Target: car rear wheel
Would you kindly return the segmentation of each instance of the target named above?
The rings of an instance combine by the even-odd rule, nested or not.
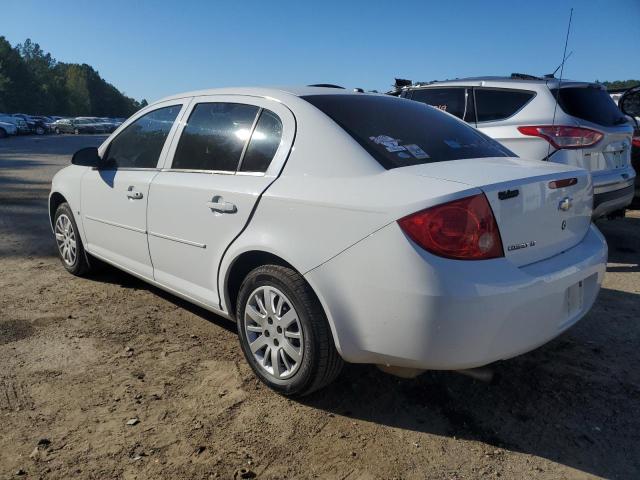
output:
[[[80,130],[76,128],[75,130],[74,128],[74,134],[77,135],[81,132],[78,131]]]
[[[58,135],[61,133],[59,129],[60,128],[55,128],[55,133]]]
[[[5,138],[7,135],[6,131],[2,128],[0,128],[0,138]]]
[[[35,133],[38,135],[44,135],[45,131],[45,129],[41,126],[37,126],[35,130]]]
[[[65,202],[58,206],[54,218],[54,233],[59,256],[65,269],[74,275],[82,276],[90,271],[90,266],[86,255],[83,246],[73,214],[69,205]]]
[[[268,386],[279,393],[290,396],[306,395],[325,386],[335,379],[340,372],[343,362],[336,349],[325,313],[311,288],[300,274],[289,268],[277,265],[260,266],[250,272],[242,284],[238,298],[236,316],[241,347],[249,364],[257,376]]]

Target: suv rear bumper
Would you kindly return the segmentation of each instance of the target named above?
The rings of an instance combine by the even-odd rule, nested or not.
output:
[[[613,184],[603,185],[594,185],[594,200],[592,217],[595,219],[599,218],[618,210],[623,209],[629,205],[632,201],[635,193],[634,182],[634,177]]]

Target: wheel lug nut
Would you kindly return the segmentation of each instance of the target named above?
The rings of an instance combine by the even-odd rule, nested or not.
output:
[[[276,339],[273,340],[275,346],[278,346],[279,344],[278,340]]]

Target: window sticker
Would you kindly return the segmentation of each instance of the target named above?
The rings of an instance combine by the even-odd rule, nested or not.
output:
[[[381,145],[389,152],[397,152],[407,150],[404,146],[399,145],[400,139],[395,139],[389,136],[385,135],[380,135],[376,136],[372,136],[368,138],[376,144]]]
[[[423,159],[430,158],[430,157],[422,148],[415,144],[410,144],[404,146],[408,152],[412,155],[417,159]]]

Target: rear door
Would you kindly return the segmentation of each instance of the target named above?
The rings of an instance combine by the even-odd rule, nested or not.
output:
[[[81,218],[87,241],[86,247],[89,252],[114,263],[131,272],[152,279],[152,270],[147,241],[147,205],[150,183],[159,170],[158,165],[165,154],[169,138],[175,127],[177,118],[184,106],[182,101],[166,102],[139,116],[106,145],[100,147],[100,153],[105,160],[105,168],[88,170],[81,179]]]
[[[290,111],[280,103],[262,98],[228,95],[201,96],[194,99],[174,139],[164,168],[153,180],[149,194],[148,219],[149,247],[156,281],[183,295],[215,308],[220,308],[218,285],[218,268],[226,248],[241,232],[249,220],[254,207],[260,196],[279,174],[292,145],[295,132],[295,120]]]

